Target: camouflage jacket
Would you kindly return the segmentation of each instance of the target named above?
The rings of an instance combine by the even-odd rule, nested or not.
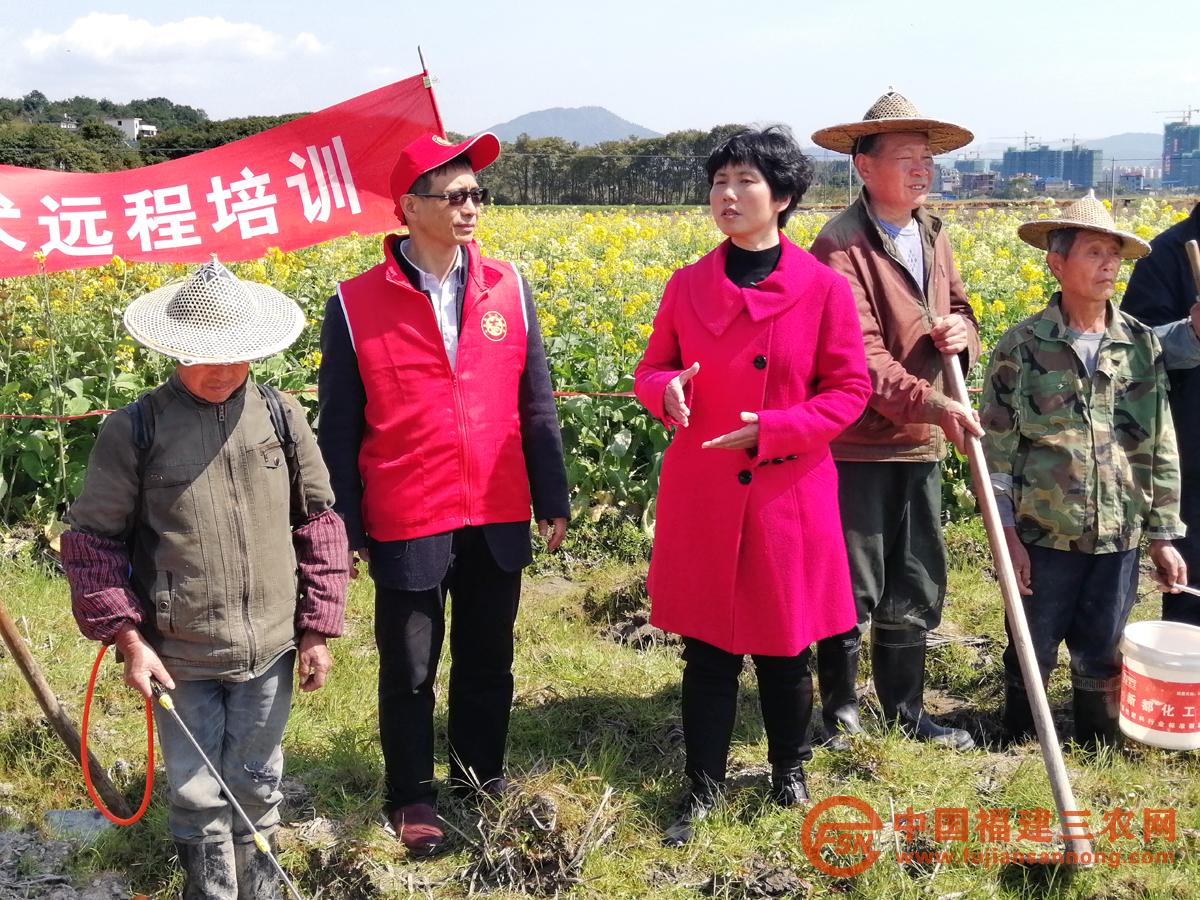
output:
[[[1159,342],[1151,329],[1109,304],[1108,323],[1094,373],[1090,378],[1072,346],[1056,292],[1046,308],[1010,329],[995,346],[985,380],[980,419],[986,432],[983,443],[997,496],[1007,496],[1014,505],[1017,531],[1023,542],[1055,549],[1101,554],[1136,547],[1144,529],[1152,540],[1181,538],[1185,530],[1180,518],[1180,477],[1174,429],[1167,401],[1168,387]]]

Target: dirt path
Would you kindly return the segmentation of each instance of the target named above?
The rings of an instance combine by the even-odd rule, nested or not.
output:
[[[127,900],[130,895],[129,887],[119,876],[109,873],[92,876],[80,887],[68,873],[70,859],[77,847],[71,842],[46,838],[33,830],[0,832],[0,900],[27,900],[31,898],[44,898],[48,900]]]

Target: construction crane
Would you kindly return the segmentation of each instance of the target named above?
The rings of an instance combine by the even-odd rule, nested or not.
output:
[[[1200,108],[1189,107],[1182,110],[1167,110],[1153,111],[1157,114],[1169,115],[1178,117],[1173,121],[1179,121],[1186,125],[1191,125],[1191,118],[1193,113],[1200,112]]]
[[[1022,135],[1008,136],[992,136],[988,140],[1015,140],[1019,139],[1023,140],[1023,150],[1028,151],[1030,142],[1040,140],[1040,138],[1025,131]]]

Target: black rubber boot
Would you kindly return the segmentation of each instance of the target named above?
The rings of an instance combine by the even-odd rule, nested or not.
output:
[[[238,892],[238,900],[282,900],[282,887],[278,872],[266,854],[258,850],[254,843],[236,843],[234,847]],[[277,848],[273,835],[269,840],[272,852]]]
[[[778,806],[789,807],[808,804],[810,800],[807,787],[806,775],[802,764],[796,763],[791,765],[773,766],[771,781],[771,798]]]
[[[221,842],[194,844],[175,843],[180,863],[185,875],[185,884],[181,900],[238,900],[239,896],[235,872],[234,848],[231,840]]]
[[[702,785],[693,783],[679,808],[676,819],[665,829],[662,839],[663,846],[676,847],[688,843],[694,838],[696,825],[707,817],[715,808],[724,791],[724,784],[716,784],[710,783]]]
[[[1115,745],[1120,741],[1119,720],[1119,692],[1112,690],[1088,690],[1075,687],[1073,691],[1073,709],[1076,742],[1086,748],[1095,749],[1103,745]]]
[[[822,719],[824,730],[823,746],[835,751],[849,750],[850,744],[846,736],[863,732],[860,722],[856,685],[862,639],[861,634],[856,627],[848,632],[817,641],[817,676],[822,705]]]
[[[898,724],[906,734],[919,740],[940,744],[962,751],[973,749],[976,743],[966,730],[941,726],[925,713],[923,705],[926,653],[926,637],[924,629],[876,629],[872,630],[872,662],[874,682],[885,720],[890,724]]]
[[[1005,739],[1014,742],[1024,741],[1035,735],[1036,731],[1028,695],[1023,685],[1017,685],[1006,682],[1003,716]]]

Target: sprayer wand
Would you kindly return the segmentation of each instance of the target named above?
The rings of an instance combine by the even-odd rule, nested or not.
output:
[[[293,897],[297,900],[305,900],[278,861],[271,848],[268,840],[255,827],[213,764],[208,758],[176,710],[172,699],[162,684],[152,677],[151,686],[158,705],[167,711],[192,745],[228,800],[233,809],[250,830],[255,847],[269,859]]]

